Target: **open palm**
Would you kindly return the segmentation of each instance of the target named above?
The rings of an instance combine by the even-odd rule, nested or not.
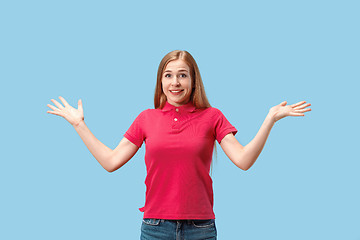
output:
[[[281,103],[280,104],[273,107],[269,110],[269,115],[270,113],[273,117],[275,121],[275,122],[287,116],[305,116],[304,113],[304,112],[311,111],[311,108],[305,108],[312,105],[309,103],[305,104],[306,102],[307,101],[302,101],[295,104],[289,105],[285,105],[288,103],[285,101]]]
[[[54,111],[47,111],[47,113],[49,113],[60,116],[64,117],[71,125],[75,126],[79,124],[84,118],[82,103],[81,98],[78,102],[78,109],[73,108],[64,98],[60,96],[60,99],[64,105],[63,107],[59,102],[53,99],[50,100],[57,106],[57,108],[49,104],[46,105],[51,108]]]

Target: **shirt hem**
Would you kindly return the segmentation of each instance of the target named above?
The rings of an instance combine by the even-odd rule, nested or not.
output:
[[[138,147],[141,148],[142,144],[142,141],[141,143],[136,141],[136,138],[131,135],[127,132],[123,135],[123,136],[128,139],[128,140],[134,144]]]
[[[233,135],[235,136],[237,132],[238,132],[236,128],[232,127],[231,127],[229,128],[228,128],[222,131],[219,135],[217,139],[218,143],[220,144],[222,140],[227,134],[231,133],[235,134]]]
[[[215,215],[213,214],[200,215],[186,214],[179,215],[167,214],[144,214],[144,219],[146,218],[165,219],[171,220],[175,220],[198,219],[215,219]]]

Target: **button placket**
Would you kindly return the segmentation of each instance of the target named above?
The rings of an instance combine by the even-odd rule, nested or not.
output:
[[[179,108],[175,108],[174,120],[176,123],[179,119]]]
[[[175,110],[173,113],[173,129],[178,129],[179,127],[180,117],[179,108],[175,108],[174,110]]]

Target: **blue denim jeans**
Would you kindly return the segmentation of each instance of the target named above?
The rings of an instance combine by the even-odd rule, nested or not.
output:
[[[144,218],[142,222],[140,240],[206,240],[217,240],[217,232],[215,224],[215,219],[199,220],[171,220],[148,218]]]

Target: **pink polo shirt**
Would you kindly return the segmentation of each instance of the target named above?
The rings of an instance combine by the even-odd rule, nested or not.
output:
[[[140,148],[144,140],[146,145],[145,160],[147,175],[145,180],[146,188],[145,206],[138,210],[144,212],[143,218],[174,219],[215,219],[213,208],[213,195],[212,180],[209,174],[215,139],[220,143],[224,136],[231,132],[235,135],[237,131],[224,116],[220,110],[212,107],[204,109],[196,109],[191,102],[177,108],[167,102],[162,109],[147,109],[140,113],[123,136]]]

